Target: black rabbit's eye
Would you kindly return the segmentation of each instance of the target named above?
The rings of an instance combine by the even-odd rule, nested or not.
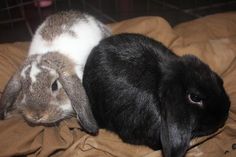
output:
[[[57,79],[56,82],[55,80],[51,86],[51,90],[54,91],[58,90],[58,88]]]
[[[203,104],[203,102],[202,98],[198,95],[191,93],[192,94],[188,94],[188,99],[190,103],[196,104],[200,106],[204,105]]]

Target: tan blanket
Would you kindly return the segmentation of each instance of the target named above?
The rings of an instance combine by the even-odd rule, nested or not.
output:
[[[141,33],[160,41],[170,48],[179,55],[190,53],[196,55],[211,66],[215,71],[223,77],[226,90],[230,96],[231,102],[230,114],[225,127],[223,131],[212,137],[204,137],[193,141],[196,145],[187,152],[187,157],[236,157],[236,149],[232,149],[236,146],[236,13],[225,13],[206,17],[189,22],[181,24],[173,28],[163,19],[159,17],[142,17],[124,21],[110,25],[114,34],[125,32]],[[91,136],[81,131],[76,119],[63,120],[58,127],[45,127],[41,126],[35,127],[31,127],[20,117],[13,117],[0,122],[0,157],[17,156],[25,155],[34,157],[59,156],[74,157],[72,156],[89,157],[93,156],[100,157],[160,157],[162,152],[153,150],[144,146],[136,146],[124,143],[117,135],[101,129],[98,136]],[[28,43],[10,43],[10,44],[0,44],[0,91],[2,91],[7,81],[14,72],[19,66],[25,58],[28,47]]]

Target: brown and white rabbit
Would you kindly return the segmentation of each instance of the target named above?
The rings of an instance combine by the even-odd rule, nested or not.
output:
[[[86,14],[74,11],[67,12],[60,12],[49,17],[38,27],[31,43],[28,56],[24,63],[11,79],[8,83],[3,93],[0,103],[0,115],[2,119],[6,116],[9,111],[19,111],[25,118],[29,122],[35,124],[52,124],[66,118],[71,116],[75,113],[83,129],[90,133],[96,133],[98,129],[96,122],[93,116],[88,102],[87,97],[81,82],[83,74],[83,68],[87,58],[92,48],[98,44],[100,40],[110,34],[109,29],[104,25],[93,17]]]
[[[214,132],[219,128],[223,126],[228,116],[230,101],[224,89],[222,79],[205,64],[193,55],[187,55],[179,57],[170,50],[157,41],[141,35],[135,34],[121,34],[109,37],[101,41],[99,45],[95,47],[88,58],[84,72],[83,83],[91,104],[92,111],[99,126],[115,132],[126,142],[134,144],[146,145],[156,150],[163,149],[164,157],[183,157],[188,147],[192,138],[210,134]]]
[[[103,24],[92,16],[78,11],[63,11],[65,12],[60,12],[50,16],[42,23],[36,31],[29,49],[29,55],[38,54],[43,54],[56,51],[63,54],[71,59],[76,63],[77,69],[77,73],[80,79],[82,79],[83,73],[83,69],[88,56],[93,47],[97,45],[101,39],[110,35],[111,33],[108,27]]]

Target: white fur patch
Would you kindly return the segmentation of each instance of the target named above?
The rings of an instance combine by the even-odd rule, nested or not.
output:
[[[42,56],[43,55],[39,55],[39,57],[38,55],[36,59],[38,64],[39,63],[40,63]]]
[[[24,93],[23,98],[21,102],[22,104],[26,103],[26,95]]]
[[[61,27],[63,30],[66,30],[66,25],[63,24]]]
[[[58,88],[59,89],[63,88],[62,87],[61,83],[58,81],[57,80]]]
[[[73,108],[71,103],[68,99],[64,104],[60,106],[61,109],[66,112],[72,112],[73,110]]]
[[[32,85],[31,83],[29,90],[30,88],[30,92],[34,92],[34,90],[32,86]]]
[[[46,66],[42,66],[40,67],[47,70],[51,73],[50,74],[54,76],[58,74],[57,73],[55,69],[50,68]]]
[[[80,78],[80,79],[82,83],[83,73],[84,67],[82,67],[78,65],[75,67],[75,69],[76,73],[79,78]]]
[[[103,35],[102,31],[97,24],[97,23],[94,18],[90,16],[86,16],[87,20],[87,21],[83,20],[79,20],[73,25],[69,28],[68,27],[69,32],[74,32],[75,36],[71,34],[66,32],[61,34],[53,39],[53,41],[47,41],[43,39],[40,33],[41,30],[44,25],[44,24],[41,25],[36,32],[35,36],[33,38],[29,51],[29,55],[38,54],[44,54],[50,52],[54,52],[56,51],[61,53],[68,57],[75,63],[80,67],[83,67],[79,70],[76,70],[77,74],[80,78],[82,81],[83,72],[83,68],[86,62],[88,56],[93,47],[95,47],[103,37]]]
[[[27,65],[26,67],[22,69],[21,74],[22,77],[25,78],[26,78],[26,72],[31,66],[32,65]]]
[[[38,68],[38,67],[36,62],[33,62],[32,65],[30,73],[30,77],[33,84],[36,80],[37,75],[42,71]]]

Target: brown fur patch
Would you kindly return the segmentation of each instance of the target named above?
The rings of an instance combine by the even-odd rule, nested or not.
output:
[[[50,52],[42,56],[41,61],[39,65],[42,66],[46,66],[57,71],[59,73],[66,73],[70,75],[75,74],[75,64],[72,60],[65,56],[60,53],[56,52]]]
[[[85,16],[81,13],[77,11],[63,11],[50,16],[46,19],[45,24],[40,33],[45,40],[51,41],[57,36],[58,36],[63,33],[68,33],[75,37],[77,37],[76,36],[75,32],[71,31],[70,28],[74,24],[79,20],[87,20]]]

